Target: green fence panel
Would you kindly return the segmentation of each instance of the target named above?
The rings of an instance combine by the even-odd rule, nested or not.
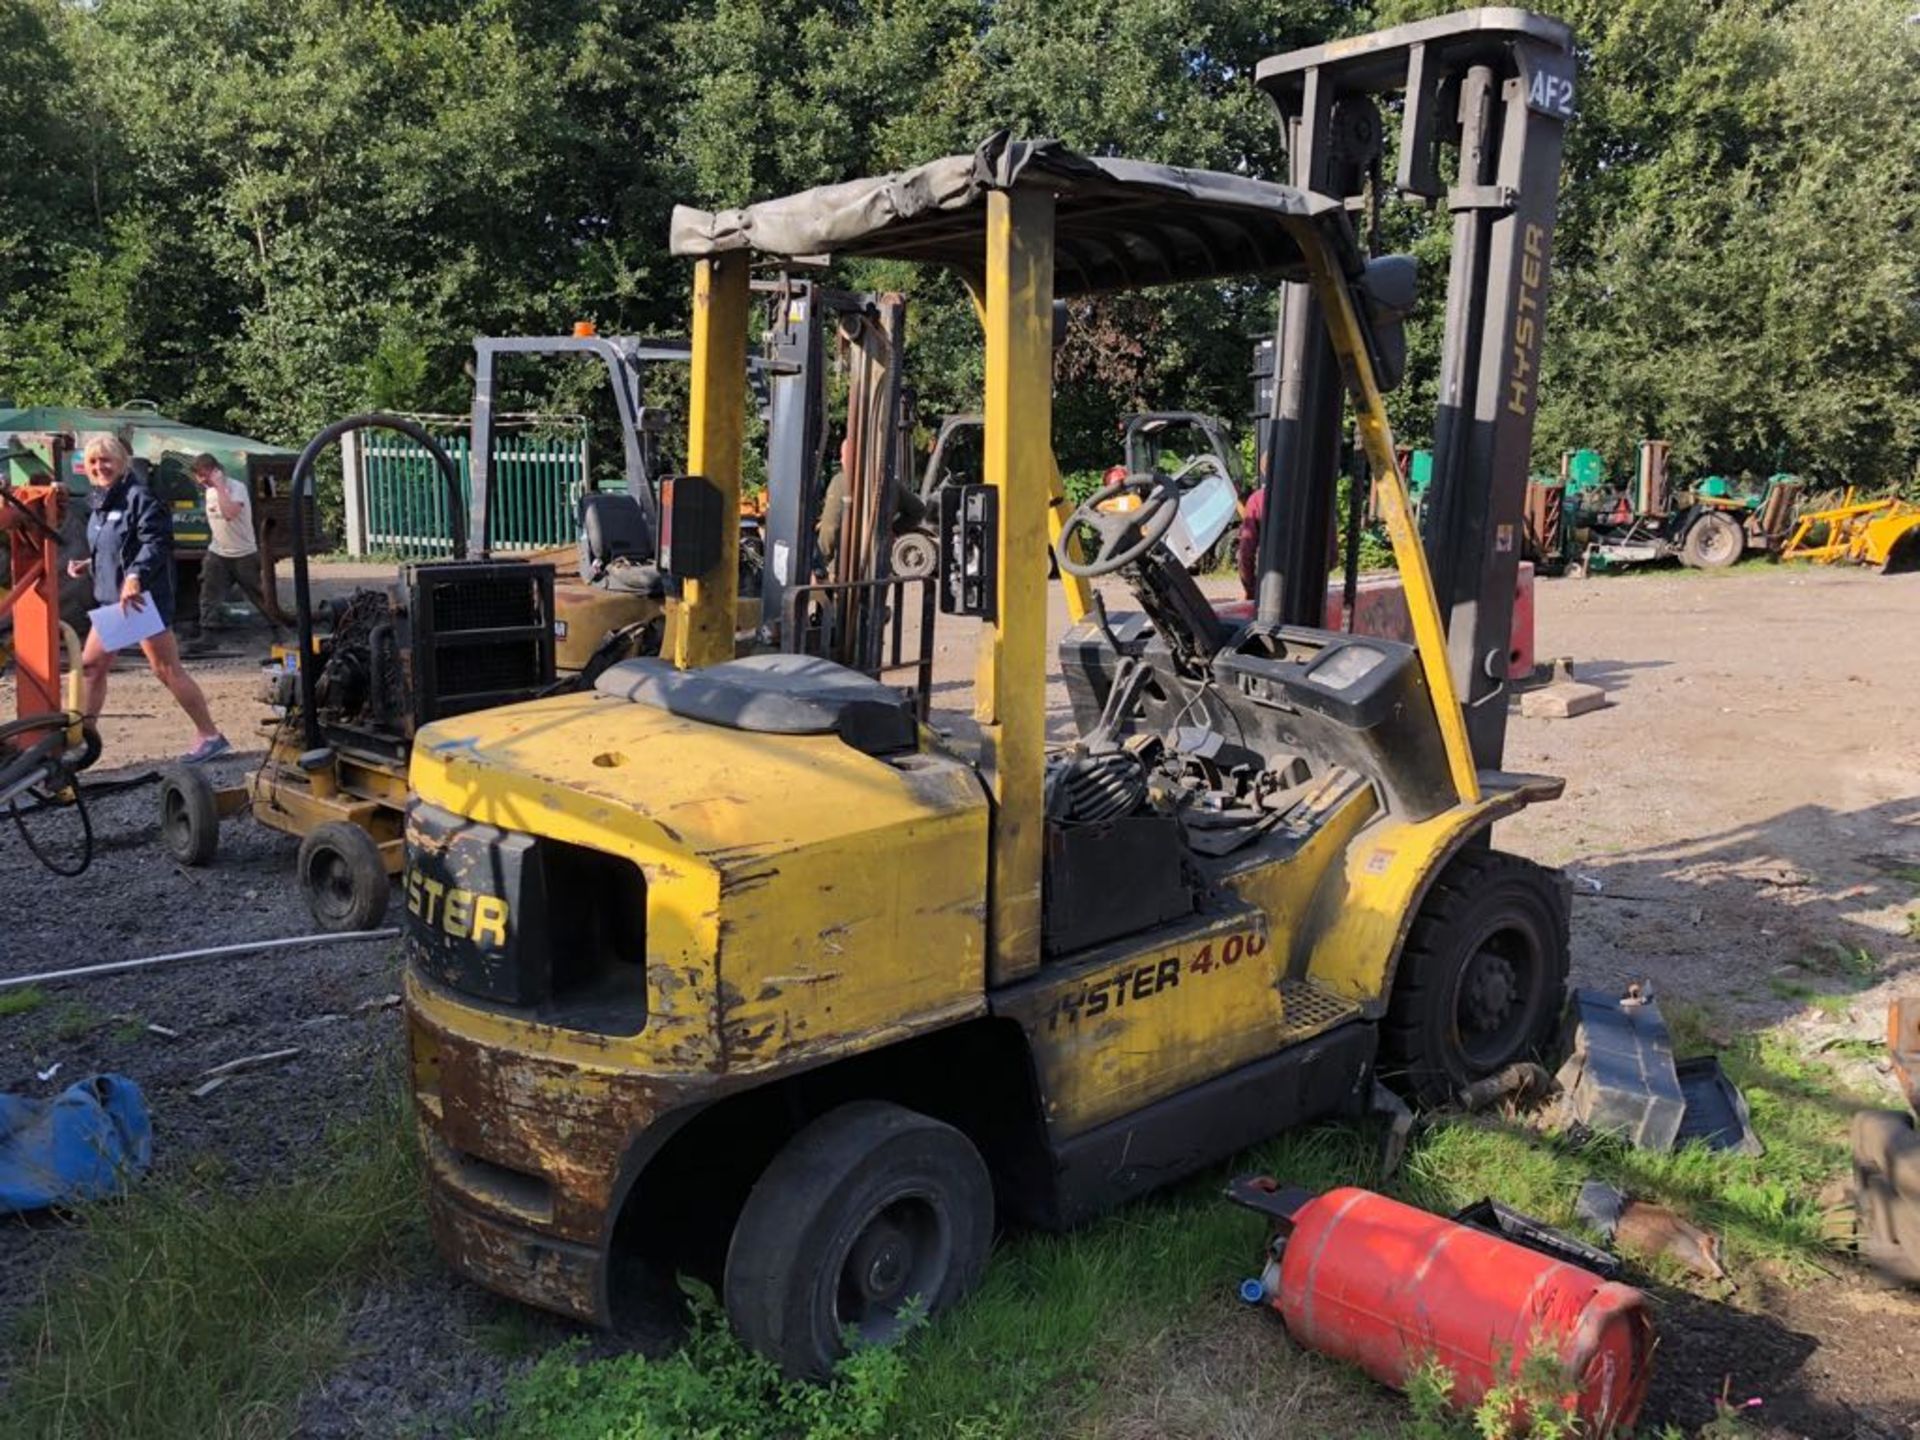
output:
[[[495,551],[527,551],[572,543],[575,537],[577,506],[589,472],[585,433],[524,431],[496,436],[490,538]],[[361,476],[368,549],[411,559],[447,556],[454,552],[446,489],[430,456],[421,446],[402,436],[382,434],[368,438],[361,446]],[[436,435],[458,470],[463,510],[470,499],[470,440],[465,431]]]

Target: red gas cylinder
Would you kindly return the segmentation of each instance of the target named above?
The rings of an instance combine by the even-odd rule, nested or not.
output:
[[[1304,1202],[1294,1212],[1279,1260],[1264,1277],[1266,1296],[1300,1344],[1350,1362],[1397,1389],[1428,1360],[1436,1360],[1455,1376],[1454,1404],[1470,1409],[1544,1347],[1557,1354],[1577,1391],[1568,1400],[1596,1434],[1632,1426],[1647,1395],[1654,1334],[1641,1292],[1481,1230],[1354,1188],[1339,1188]]]

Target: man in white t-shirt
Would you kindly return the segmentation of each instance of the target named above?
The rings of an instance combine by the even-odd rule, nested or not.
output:
[[[199,621],[203,643],[222,627],[220,608],[236,582],[254,607],[270,619],[262,588],[250,498],[245,484],[227,477],[214,456],[202,453],[190,462],[189,471],[202,490],[210,537],[200,577]]]

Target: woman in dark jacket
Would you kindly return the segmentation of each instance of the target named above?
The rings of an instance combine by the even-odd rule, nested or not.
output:
[[[69,562],[70,575],[92,574],[96,605],[119,604],[123,610],[137,611],[153,604],[164,626],[171,624],[174,600],[171,520],[166,510],[131,473],[131,454],[116,437],[101,436],[87,442],[83,462],[90,482],[88,536],[91,558]],[[196,728],[196,744],[181,758],[191,764],[207,761],[230,749],[211,717],[204,693],[183,668],[173,631],[165,627],[139,644],[156,678],[175,698]],[[104,704],[113,657],[94,632],[89,634],[83,653],[85,717],[96,725]]]

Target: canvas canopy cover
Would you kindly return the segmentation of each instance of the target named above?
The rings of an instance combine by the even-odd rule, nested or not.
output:
[[[788,259],[851,255],[942,264],[977,282],[982,273],[985,196],[995,190],[1043,189],[1055,197],[1055,293],[1061,297],[1242,275],[1305,279],[1302,244],[1325,243],[1342,272],[1355,277],[1365,264],[1342,206],[1334,199],[1243,176],[1076,153],[1055,140],[1018,141],[999,131],[970,154],[945,157],[894,174],[853,180],[717,212],[676,206],[669,231],[672,254],[698,258],[742,249]]]

